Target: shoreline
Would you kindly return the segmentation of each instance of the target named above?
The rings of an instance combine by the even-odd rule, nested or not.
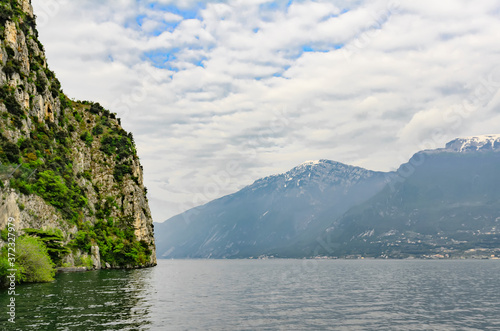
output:
[[[112,267],[114,266],[109,267],[96,269],[97,268],[79,267],[62,267],[56,268],[56,272],[59,273],[64,273],[85,272],[89,271],[108,270],[130,270],[139,269],[152,268],[157,266],[157,264],[153,264],[151,265],[140,266],[136,266],[130,267],[131,266],[119,267]]]

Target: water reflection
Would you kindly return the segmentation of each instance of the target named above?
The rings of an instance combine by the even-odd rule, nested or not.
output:
[[[16,328],[8,328],[6,309],[8,298],[6,291],[0,292],[0,330],[264,330],[445,330],[468,329],[473,330],[500,329],[500,263],[496,261],[429,261],[261,260],[161,260],[156,268],[129,271],[117,270],[59,275],[54,283],[26,285],[18,287]]]
[[[154,269],[141,269],[137,270],[105,270],[82,273],[69,273],[59,274],[54,282],[43,284],[29,284],[16,287],[16,322],[14,327],[7,321],[8,315],[0,316],[1,329],[13,330],[148,330],[151,322],[151,299],[152,286],[151,275]],[[0,307],[6,307],[9,297],[7,291],[1,291],[0,296]]]

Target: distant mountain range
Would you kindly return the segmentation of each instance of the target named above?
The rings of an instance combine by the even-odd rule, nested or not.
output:
[[[319,256],[342,257],[437,257],[490,256],[500,254],[500,134],[452,140],[443,148],[418,152],[395,172],[376,172],[328,160],[308,161],[283,174],[266,177],[239,191],[183,213],[155,226],[157,251],[160,258],[243,258],[269,256],[298,258]]]

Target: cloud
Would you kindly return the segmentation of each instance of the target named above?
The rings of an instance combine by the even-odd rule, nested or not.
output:
[[[422,148],[461,136],[490,133],[500,112],[496,71],[500,50],[498,42],[500,7],[497,1],[487,0],[477,3],[466,1],[286,1],[219,1],[131,0],[109,1],[86,0],[77,2],[32,0],[40,21],[40,37],[46,48],[50,67],[56,72],[70,98],[95,100],[119,114],[126,129],[134,133],[143,165],[154,217],[158,221],[238,189],[258,178],[287,170],[307,159],[327,158],[376,170],[390,170]]]

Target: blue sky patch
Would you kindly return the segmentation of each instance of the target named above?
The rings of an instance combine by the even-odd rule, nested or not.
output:
[[[170,50],[158,50],[146,52],[143,55],[143,59],[149,61],[154,66],[158,68],[171,70],[177,72],[180,70],[174,66],[173,63],[177,58],[176,55],[181,49],[175,48]]]
[[[344,45],[343,44],[339,44],[337,45],[325,45],[321,46],[321,45],[316,46],[306,45],[302,46],[302,53],[313,52],[319,52],[326,53],[332,50],[332,48],[335,50],[341,49]]]
[[[152,3],[148,5],[149,8],[156,11],[160,11],[169,12],[180,16],[186,19],[200,19],[199,12],[206,8],[206,4],[202,2],[198,2],[193,8],[189,8],[183,9],[173,5],[165,5],[156,3]]]
[[[205,58],[204,56],[203,58],[199,60],[194,62],[195,65],[200,67],[205,68],[205,66],[203,62],[207,60],[206,56]]]
[[[279,1],[274,1],[261,4],[258,8],[262,11],[269,11],[273,12],[280,11],[285,11],[292,5],[294,1],[292,0],[277,0]]]

